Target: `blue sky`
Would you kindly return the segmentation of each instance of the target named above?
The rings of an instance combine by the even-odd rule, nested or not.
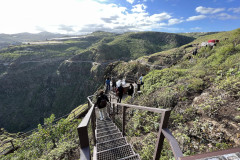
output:
[[[44,31],[67,34],[85,34],[100,30],[102,31],[115,32],[119,33],[133,31],[150,31],[171,32],[175,33],[184,32],[204,32],[227,31],[240,28],[240,0],[33,0],[0,0],[0,16],[1,22],[0,29],[0,33],[16,33],[25,32],[36,33]]]

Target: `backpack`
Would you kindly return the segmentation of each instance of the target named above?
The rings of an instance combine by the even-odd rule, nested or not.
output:
[[[99,103],[99,108],[103,108],[106,107],[107,103],[107,100],[105,98],[101,98],[101,101]]]

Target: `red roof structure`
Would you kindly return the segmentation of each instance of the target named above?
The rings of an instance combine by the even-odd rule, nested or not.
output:
[[[216,39],[212,40],[208,40],[208,43],[218,43],[220,41],[218,40],[214,40]]]

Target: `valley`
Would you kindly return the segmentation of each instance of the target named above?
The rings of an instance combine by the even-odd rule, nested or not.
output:
[[[157,32],[146,32],[117,34],[105,32],[95,32],[84,38],[64,41],[60,44],[22,45],[0,50],[0,127],[5,129],[9,132],[23,132],[37,127],[37,125],[46,123],[47,118],[54,114],[57,118],[70,112],[78,106],[86,103],[86,97],[93,94],[102,88],[107,75],[122,78],[127,76],[144,74],[144,88],[141,95],[136,96],[133,100],[126,98],[124,103],[146,106],[155,108],[172,109],[169,125],[170,129],[177,140],[184,154],[189,155],[240,146],[239,141],[240,108],[239,104],[240,96],[240,88],[239,84],[240,76],[240,38],[240,28],[232,31],[208,34],[197,37],[176,34]],[[156,136],[155,126],[146,121],[158,122],[160,117],[142,112],[135,112],[129,120],[128,134],[134,137],[132,141],[135,150],[141,155],[142,159],[150,159],[153,148],[148,140]],[[192,55],[197,45],[210,39],[217,39],[221,41],[213,47],[198,47],[197,55]],[[169,159],[169,146],[165,145],[163,152],[163,159]],[[48,153],[41,155],[36,157],[47,157]],[[72,134],[73,139],[78,136]],[[65,144],[69,146],[72,141]],[[29,152],[29,156],[35,156]],[[63,121],[60,125],[64,126]],[[77,123],[72,125],[76,127]]]

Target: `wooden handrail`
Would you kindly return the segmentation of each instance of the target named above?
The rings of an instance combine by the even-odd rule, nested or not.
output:
[[[180,157],[183,157],[183,154],[178,144],[178,143],[168,128],[164,128],[163,130],[162,128],[162,133],[163,133],[165,137],[168,141],[170,145],[173,152],[174,156],[176,160],[179,160]]]
[[[172,149],[174,156],[177,160],[181,157],[183,156],[183,155],[178,144],[176,140],[171,133],[167,128],[168,122],[170,116],[171,110],[169,109],[164,109],[154,108],[143,106],[133,105],[120,103],[110,102],[112,110],[112,118],[114,123],[115,115],[119,113],[115,111],[115,107],[118,106],[122,106],[123,111],[122,114],[122,134],[125,135],[126,116],[126,112],[127,108],[131,108],[148,111],[157,113],[161,113],[161,120],[159,123],[159,127],[158,138],[156,143],[154,156],[153,160],[159,160],[161,155],[161,153],[163,146],[164,139],[165,137],[168,141]],[[90,98],[96,95],[92,95],[87,98],[88,100],[88,104],[89,110],[85,117],[83,119],[79,126],[77,128],[80,141],[80,159],[87,160],[91,159],[89,143],[88,130],[88,126],[91,118],[92,126],[93,138],[94,146],[96,143],[95,134],[95,108],[93,103]],[[109,111],[109,115],[111,115],[110,112],[110,108]]]
[[[134,105],[127,104],[121,103],[112,102],[112,104],[114,104],[120,106],[125,106],[129,108],[133,108],[143,110],[154,112],[159,113],[163,113],[167,111],[172,111],[169,109],[164,109],[154,108],[142,106]]]
[[[0,147],[1,147],[5,144],[7,143],[11,143],[11,146],[6,147],[1,153],[2,154],[4,152],[6,152],[4,151],[10,148],[13,148],[11,149],[15,150],[15,147],[13,143],[13,140],[6,140],[8,141],[4,141],[1,145]]]
[[[92,121],[92,128],[93,132],[94,146],[96,142],[95,137],[94,131],[95,129],[95,125],[93,121],[95,121],[94,120],[92,116],[94,112],[95,114],[95,107],[90,98],[94,96],[94,95],[87,97],[88,101],[88,107],[90,108],[88,112],[79,125],[77,129],[80,142],[80,159],[85,160],[90,160],[91,158],[89,142],[88,131],[88,125],[90,121],[90,118]]]
[[[1,147],[5,144],[11,142],[13,140],[6,140],[8,141],[4,141],[1,145]]]
[[[78,127],[79,128],[88,126],[88,124],[92,115],[94,107],[95,106],[92,106],[86,115],[83,119]]]

